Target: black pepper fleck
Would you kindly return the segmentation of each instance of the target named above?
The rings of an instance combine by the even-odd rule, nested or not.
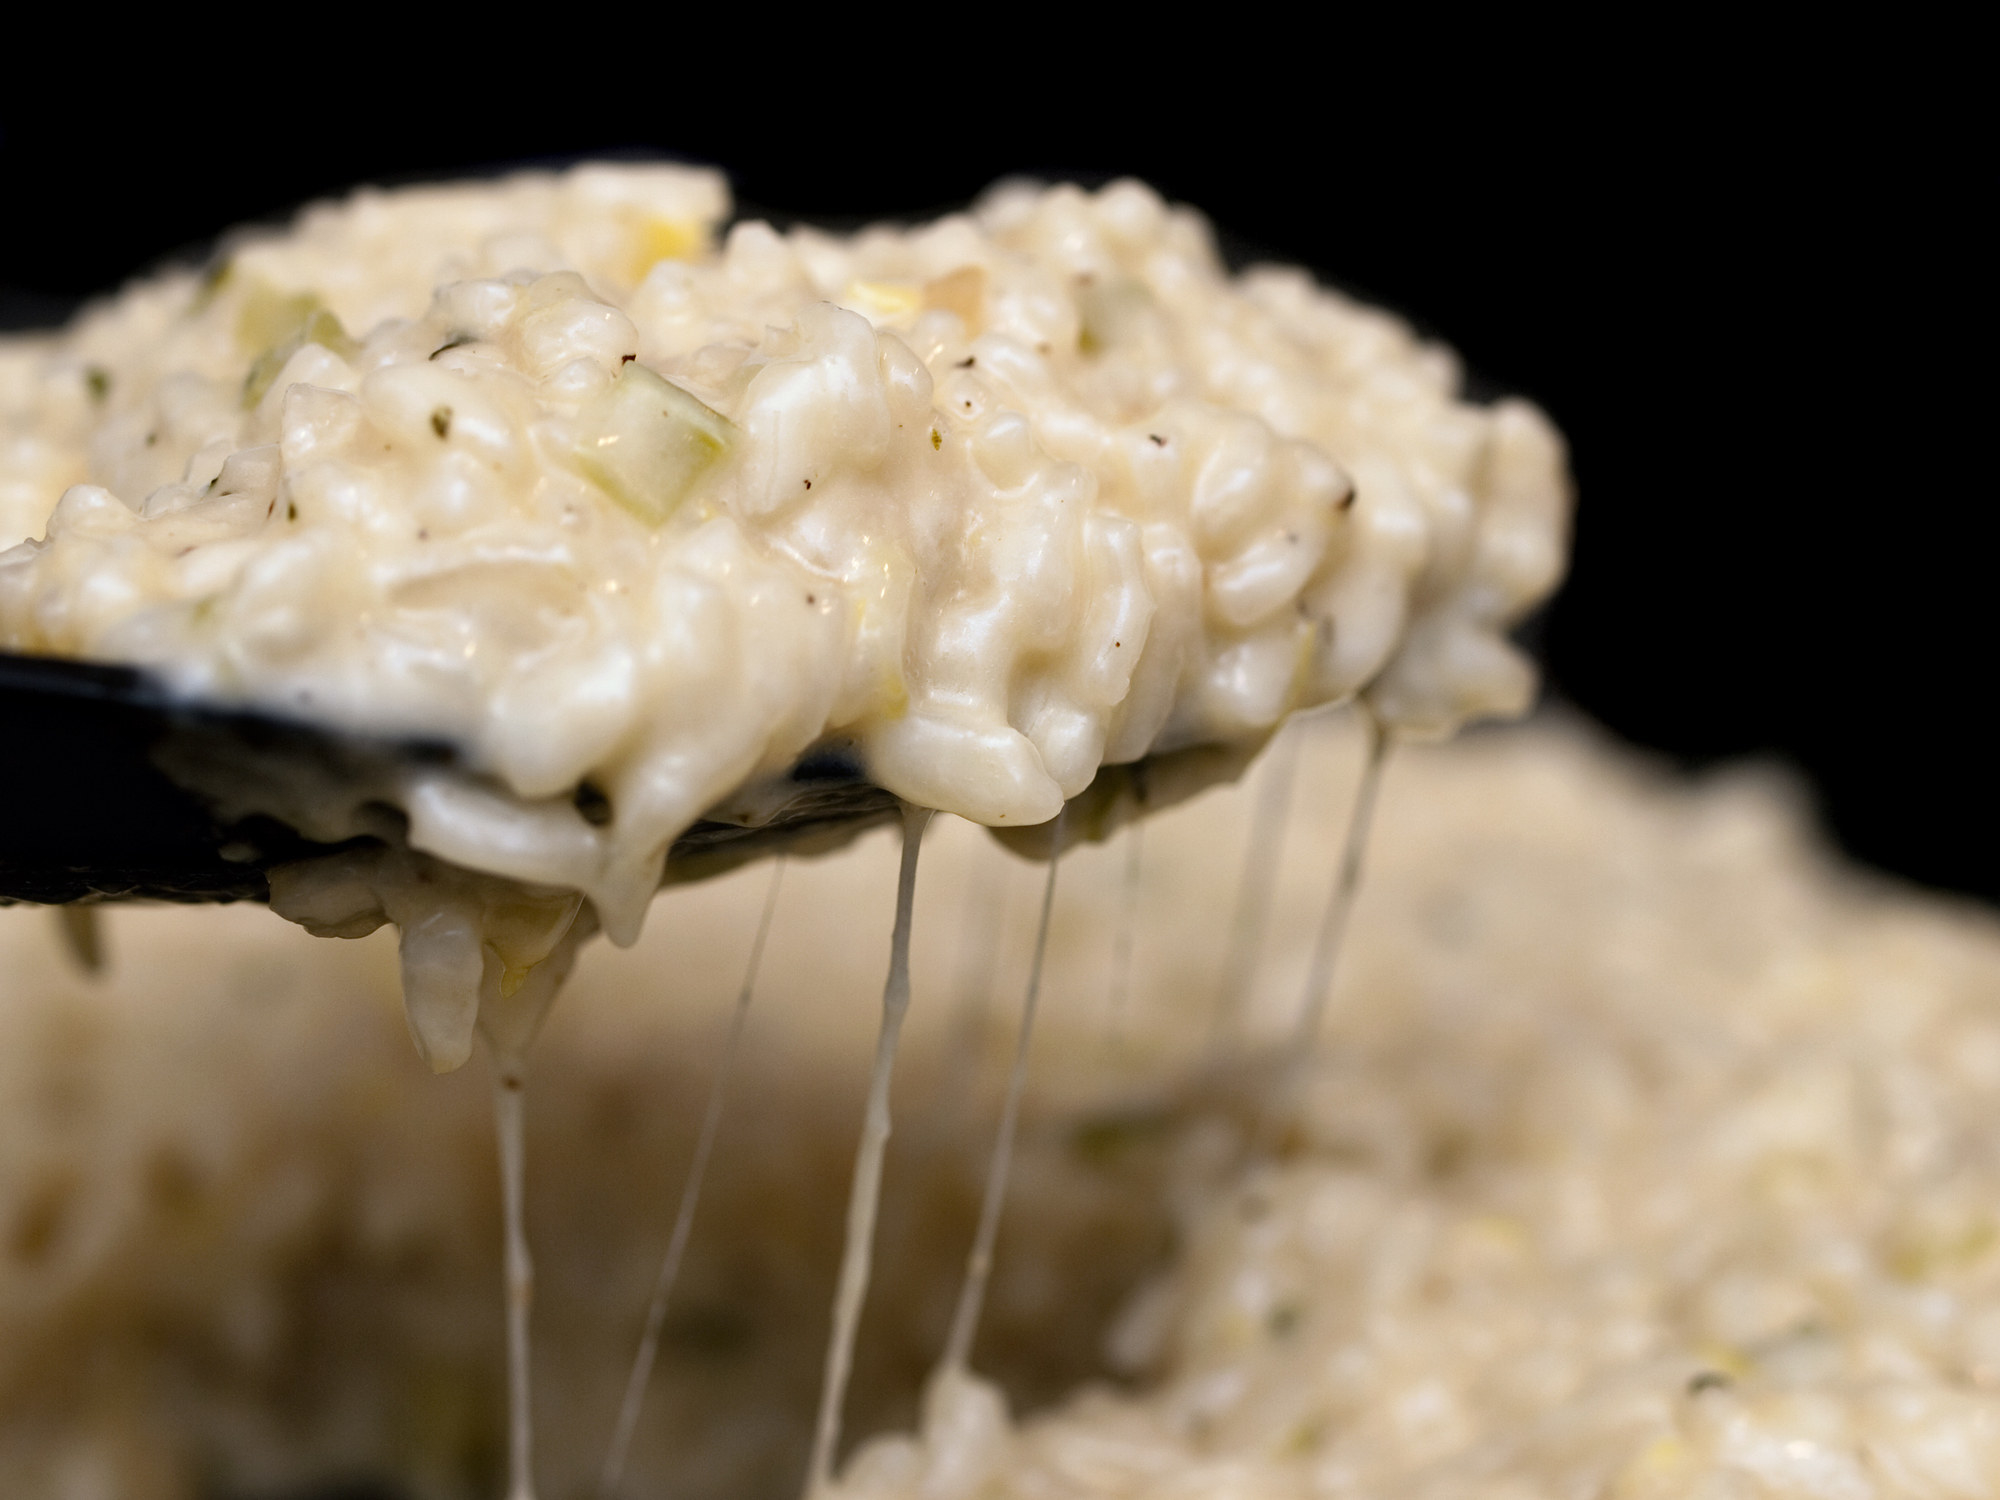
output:
[[[1148,434],[1149,439],[1155,446],[1162,447],[1166,445],[1167,440],[1164,436],[1156,434]]]
[[[429,421],[433,431],[440,440],[448,438],[454,412],[449,405],[441,405],[432,411]]]

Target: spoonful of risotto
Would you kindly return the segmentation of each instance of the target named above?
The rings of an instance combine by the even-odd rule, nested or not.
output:
[[[10,661],[2,681],[18,716],[147,713],[209,737],[174,768],[219,817],[261,815],[320,843],[373,834],[394,808],[413,848],[472,869],[584,892],[614,937],[630,940],[676,840],[698,822],[767,823],[805,786],[854,783],[1003,829],[1046,823],[1105,767],[1193,745],[1256,742],[1292,711],[1365,693],[1391,724],[1420,733],[1526,704],[1531,675],[1502,632],[1556,577],[1565,509],[1558,439],[1530,406],[1461,404],[1451,355],[1286,270],[1223,271],[1202,220],[1128,181],[1100,191],[1003,187],[967,215],[849,238],[736,223],[717,174],[658,166],[361,196],[308,211],[289,232],[235,244],[206,276],[172,273],[91,309],[59,337],[12,342],[0,366],[13,463],[0,523],[24,540],[0,558],[0,645],[16,654],[132,666],[142,677]],[[201,771],[255,716],[330,731],[314,756],[277,730],[264,748],[313,765],[286,776]]]

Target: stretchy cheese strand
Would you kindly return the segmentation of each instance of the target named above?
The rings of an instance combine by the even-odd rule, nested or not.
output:
[[[821,1396],[805,1490],[808,1498],[822,1493],[829,1482],[838,1445],[843,1404],[851,1369],[855,1339],[870,1277],[883,1164],[891,1128],[890,1087],[895,1056],[910,998],[909,951],[918,854],[932,810],[904,805],[903,841],[889,971],[883,992],[882,1014],[862,1135],[856,1157]]]
[[[1016,1048],[995,1143],[989,1163],[980,1216],[942,1363],[947,1370],[963,1371],[967,1366],[992,1268],[993,1254],[1011,1161],[1041,984],[1060,856],[1053,852],[1048,864],[1032,961],[1024,1000]],[[1060,850],[1061,828],[1057,829],[1054,846]]]
[[[640,1342],[628,1378],[614,1434],[598,1483],[599,1500],[613,1500],[621,1481],[646,1390],[657,1355],[669,1301],[689,1241],[707,1168],[718,1136],[730,1077],[745,1025],[785,869],[783,857],[775,861],[742,984],[731,1014],[727,1035],[711,1086],[691,1164],[682,1190],[668,1245],[657,1275]]]

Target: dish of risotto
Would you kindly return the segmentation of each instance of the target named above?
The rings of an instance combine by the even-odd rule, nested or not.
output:
[[[349,1483],[396,1495],[1303,1496],[1989,1495],[2000,1482],[2000,1167],[1983,1106],[2000,1074],[1991,920],[1873,886],[1822,852],[1793,793],[1768,777],[1673,783],[1561,717],[1430,744],[1530,707],[1534,672],[1506,635],[1562,573],[1570,503],[1561,439],[1528,402],[1467,403],[1452,354],[1289,268],[1226,269],[1200,216],[1141,187],[999,186],[964,214],[842,235],[732,220],[724,180],[688,167],[594,167],[355,196],[106,298],[61,331],[0,341],[0,618],[7,652],[141,667],[171,695],[446,754],[391,754],[342,773],[236,746],[161,761],[223,818],[275,817],[327,852],[267,872],[271,907],[330,946],[246,908],[0,912],[8,995],[0,1011],[0,1467],[16,1494],[278,1497]],[[853,797],[834,833],[733,871],[673,853],[692,827],[771,827]],[[492,1091],[456,1070],[484,1045]]]

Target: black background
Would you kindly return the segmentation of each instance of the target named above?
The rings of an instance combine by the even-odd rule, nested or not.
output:
[[[964,202],[999,175],[1139,176],[1208,212],[1242,250],[1295,260],[1447,337],[1485,381],[1538,399],[1570,437],[1580,497],[1573,578],[1531,630],[1555,691],[1629,738],[1692,764],[1773,752],[1808,772],[1836,834],[1860,857],[1923,882],[2000,898],[2000,808],[1986,718],[1995,630],[1987,415],[1992,304],[1976,268],[1989,243],[1976,213],[1994,174],[1964,161],[1969,124],[1946,75],[1863,55],[1837,62],[1729,38],[1599,37],[1578,53],[1472,44],[1446,66],[1413,42],[1233,50],[1187,34],[1172,67],[1075,29],[973,76],[961,64],[966,42],[904,15],[881,23],[925,55],[833,56],[822,76],[796,48],[729,75],[687,66],[686,53],[549,35],[555,77],[528,91],[448,58],[363,95],[338,91],[322,65],[205,95],[192,74],[165,97],[122,89],[0,104],[0,320],[30,327],[229,226],[362,181],[396,182],[590,154],[671,154],[726,166],[742,203],[822,220],[911,215]]]

